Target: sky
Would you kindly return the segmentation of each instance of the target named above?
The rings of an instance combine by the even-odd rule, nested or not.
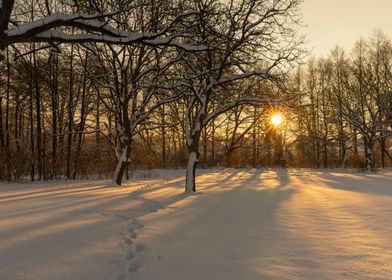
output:
[[[313,49],[313,55],[318,56],[328,55],[329,51],[337,45],[342,47],[347,50],[351,50],[355,42],[362,37],[367,38],[376,29],[380,29],[392,39],[392,0],[305,0],[302,5],[303,17],[303,22],[306,26],[304,32],[307,38],[308,46]]]

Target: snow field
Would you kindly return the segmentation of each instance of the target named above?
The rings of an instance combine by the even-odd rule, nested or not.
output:
[[[44,183],[0,185],[0,279],[112,279],[116,280],[137,279],[179,280],[184,279],[392,279],[392,173],[387,171],[375,174],[349,173],[341,171],[242,169],[224,169],[220,170],[201,170],[197,180],[199,192],[193,195],[183,194],[185,170],[160,170],[153,172],[154,178],[135,178],[123,188],[113,188],[108,181]]]

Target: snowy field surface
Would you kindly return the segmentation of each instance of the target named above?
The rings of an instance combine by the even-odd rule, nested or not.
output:
[[[17,184],[0,184],[0,280],[7,280],[69,280],[101,279],[116,280],[134,279],[153,280],[176,280],[319,279],[392,279],[392,173],[387,171],[375,174],[347,173],[339,171],[238,169],[201,170],[197,179],[199,192],[193,195],[183,195],[184,170],[153,171],[151,178],[136,178],[121,188],[114,187],[107,181],[61,182]]]

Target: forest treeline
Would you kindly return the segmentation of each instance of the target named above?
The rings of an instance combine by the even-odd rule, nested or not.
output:
[[[369,170],[391,166],[392,104],[392,49],[391,40],[383,32],[376,30],[367,38],[358,40],[352,50],[346,51],[338,47],[334,48],[327,57],[310,59],[306,66],[301,69],[294,75],[298,92],[303,94],[298,95],[298,104],[309,103],[306,107],[300,108],[295,112],[296,124],[293,133],[295,135],[294,150],[297,157],[295,161],[299,165],[306,165],[312,167],[354,167]]]
[[[391,41],[381,32],[376,32],[367,39],[358,40],[353,50],[347,51],[337,48],[324,58],[312,58],[305,64],[298,66],[304,57],[303,38],[297,34],[295,25],[300,22],[299,11],[301,0],[187,1],[133,1],[134,6],[124,9],[124,1],[31,1],[15,2],[6,34],[11,42],[2,47],[0,102],[0,180],[79,178],[94,175],[113,176],[118,184],[134,168],[187,168],[188,188],[194,188],[194,174],[196,166],[227,166],[232,167],[285,165],[295,167],[352,167],[370,169],[391,166],[392,97],[391,82],[392,50]],[[277,128],[271,124],[270,117],[277,113],[284,115],[284,123]],[[46,25],[51,19],[57,29],[49,34],[36,27]],[[117,30],[125,30],[128,41],[112,39],[124,34]],[[121,10],[107,15],[102,11]]]

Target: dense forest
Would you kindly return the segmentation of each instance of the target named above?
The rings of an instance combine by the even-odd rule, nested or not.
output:
[[[26,0],[13,3],[6,30],[2,21],[0,100],[0,179],[15,181],[23,179],[38,180],[61,178],[75,179],[90,176],[113,176],[120,185],[123,176],[136,169],[188,167],[187,176],[191,178],[196,166],[254,167],[277,166],[326,168],[347,167],[371,170],[392,165],[392,44],[390,39],[379,30],[358,41],[352,50],[333,49],[327,57],[309,57],[296,27],[300,23],[299,0],[264,1],[228,1],[224,4],[213,1],[132,1],[132,8],[124,1],[54,1]],[[283,116],[283,123],[276,127],[269,121],[275,113]],[[122,32],[128,32],[127,38],[136,38],[131,43],[115,39]],[[2,1],[3,19],[8,1]],[[48,27],[42,19],[53,20]],[[52,14],[62,12],[54,21]],[[122,11],[105,14],[105,11]],[[137,34],[145,36],[139,40]]]

